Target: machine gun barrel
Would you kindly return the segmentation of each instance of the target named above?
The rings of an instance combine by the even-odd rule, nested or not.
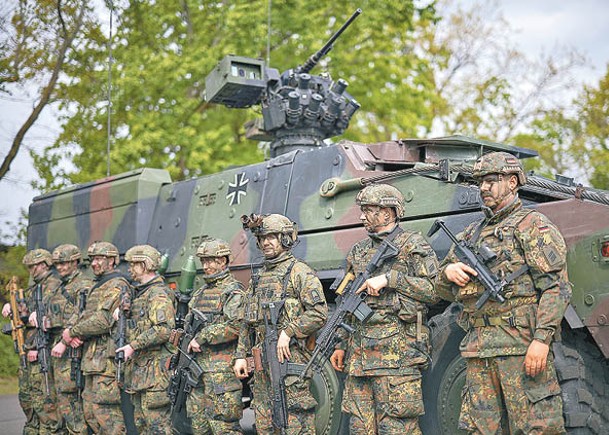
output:
[[[322,48],[312,55],[309,58],[303,65],[299,66],[295,69],[295,74],[307,73],[314,67],[316,66],[320,59],[326,55],[332,48],[334,43],[341,35],[352,22],[361,14],[362,10],[359,7],[351,16],[332,36],[324,45]]]
[[[503,288],[506,284],[506,280],[499,280],[486,265],[484,259],[472,250],[465,241],[459,241],[454,234],[450,231],[442,220],[436,220],[428,232],[428,237],[434,234],[437,230],[441,228],[455,246],[455,254],[459,260],[474,269],[477,273],[476,277],[484,287],[485,291],[476,302],[476,310],[480,310],[490,298],[498,302],[503,303],[505,299],[502,293]]]

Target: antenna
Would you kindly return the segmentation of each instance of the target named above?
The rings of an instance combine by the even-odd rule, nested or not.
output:
[[[270,66],[270,60],[271,28],[271,18],[272,0],[268,0],[268,7],[267,28],[267,49],[266,64]]]
[[[108,1],[108,5],[110,10],[110,22],[108,44],[108,72],[107,95],[107,108],[108,106],[107,115],[107,163],[106,176],[109,177],[110,175],[110,158],[111,136],[111,120],[112,104],[111,97],[112,77],[111,73],[112,67],[112,45],[113,17],[113,11],[114,9],[112,1]]]

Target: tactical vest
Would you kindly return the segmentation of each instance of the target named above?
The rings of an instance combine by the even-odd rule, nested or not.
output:
[[[499,279],[503,279],[527,266],[526,265],[525,252],[515,236],[515,232],[520,222],[533,211],[529,209],[520,208],[510,214],[504,219],[495,224],[483,227],[478,238],[474,243],[477,250],[484,244],[498,257],[486,264]],[[524,273],[505,285],[503,294],[507,301],[503,304],[487,303],[482,310],[487,313],[499,313],[506,312],[519,305],[535,303],[537,295],[531,275],[528,273]],[[464,305],[465,311],[471,312],[475,311],[475,303],[484,291],[484,287],[478,281],[474,280],[462,288],[459,295],[459,299]],[[477,226],[473,226],[464,236],[465,240],[471,241],[475,236]]]
[[[279,318],[278,327],[280,330],[284,328],[289,320],[297,317],[301,315],[303,311],[302,307],[290,279],[290,275],[293,267],[297,260],[290,255],[286,260],[277,264],[273,267],[264,266],[265,268],[258,277],[253,279],[253,291],[247,294],[245,302],[245,306],[244,321],[257,330],[259,339],[263,336],[265,327],[264,324],[264,314],[262,305],[277,301],[284,300],[285,304]]]

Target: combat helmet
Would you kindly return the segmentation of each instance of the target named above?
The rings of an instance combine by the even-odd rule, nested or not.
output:
[[[257,237],[269,234],[279,234],[282,245],[287,248],[291,248],[297,240],[298,231],[297,224],[285,216],[278,214],[261,215],[251,214],[250,216],[244,215],[241,218],[244,229],[248,229]]]
[[[52,258],[54,263],[59,263],[75,261],[80,261],[82,257],[80,249],[76,246],[72,244],[63,244],[56,247],[52,254]]]
[[[405,204],[403,195],[398,189],[393,186],[386,184],[371,184],[359,191],[356,197],[356,204],[359,206],[371,205],[378,206],[385,208],[394,208],[398,219],[399,219],[405,216]]]
[[[53,265],[53,260],[52,256],[50,252],[44,249],[37,249],[31,250],[27,252],[23,258],[22,263],[27,267],[36,265],[43,262],[49,267]]]
[[[115,258],[115,264],[118,264],[120,260],[119,252],[115,245],[111,243],[102,241],[94,241],[89,247],[87,251],[89,258],[96,256],[103,256],[111,258]]]
[[[232,259],[231,250],[229,245],[224,241],[220,239],[213,238],[209,238],[202,241],[198,247],[196,253],[197,257],[201,258],[218,257],[228,257],[229,263]]]
[[[127,250],[125,254],[125,260],[128,262],[143,262],[147,270],[151,271],[155,271],[159,268],[161,259],[161,255],[159,251],[153,247],[149,245],[136,245]]]
[[[520,160],[515,156],[506,152],[493,152],[484,155],[479,158],[474,165],[472,174],[475,179],[479,179],[489,174],[503,174],[507,175],[512,174],[516,175],[520,186],[526,184],[526,177]]]

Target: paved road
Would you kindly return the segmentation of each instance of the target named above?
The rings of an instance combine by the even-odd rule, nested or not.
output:
[[[0,432],[4,435],[21,435],[25,421],[25,417],[19,405],[17,395],[0,395]]]
[[[5,435],[21,435],[25,421],[25,417],[20,407],[17,395],[0,395],[0,434]],[[250,409],[246,409],[242,423],[246,434],[253,434],[256,432],[252,429],[253,419],[253,413]]]

